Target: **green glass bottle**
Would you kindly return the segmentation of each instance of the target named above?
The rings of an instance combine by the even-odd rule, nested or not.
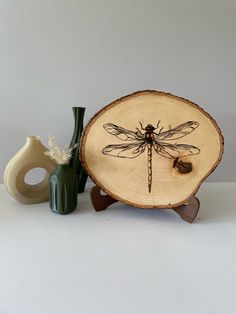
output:
[[[83,130],[83,123],[84,119],[85,109],[84,107],[73,107],[72,109],[73,111],[75,124],[74,127],[74,132],[71,140],[70,147],[75,147],[73,146],[77,145],[73,151],[72,156],[69,162],[69,166],[76,171],[78,178],[78,193],[80,193],[84,192],[85,186],[87,179],[88,176],[86,172],[83,168],[80,161],[80,140]]]
[[[50,185],[49,198],[49,204],[52,211],[59,214],[67,214],[71,212],[76,208],[77,204],[77,199],[78,181],[76,172],[73,169],[69,168],[68,164],[58,165],[55,171],[50,174],[49,181]]]

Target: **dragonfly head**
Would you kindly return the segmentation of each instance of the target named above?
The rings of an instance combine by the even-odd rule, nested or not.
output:
[[[148,132],[152,132],[156,129],[152,124],[148,124],[145,128],[146,131]]]

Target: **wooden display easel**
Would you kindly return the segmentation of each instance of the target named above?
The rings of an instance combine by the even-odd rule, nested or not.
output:
[[[189,223],[192,223],[195,219],[198,213],[200,206],[200,204],[199,199],[194,196],[195,197],[191,197],[187,203],[183,205],[176,207],[172,208],[183,220]],[[108,195],[102,195],[101,192],[101,188],[96,185],[91,189],[90,194],[90,196],[93,206],[96,211],[100,211],[104,210],[111,205],[119,201],[116,200]]]

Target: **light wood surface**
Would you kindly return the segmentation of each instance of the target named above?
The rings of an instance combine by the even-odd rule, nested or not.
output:
[[[81,143],[81,160],[93,181],[107,193],[116,199],[133,206],[140,207],[150,207],[171,208],[182,204],[195,194],[203,180],[215,169],[223,154],[223,138],[220,130],[213,118],[196,104],[182,98],[161,92],[153,91],[140,91],[117,100],[105,107],[94,116],[88,124],[84,132]],[[168,153],[159,154],[153,144],[150,150],[148,143],[141,154],[128,154],[128,148],[125,152],[108,145],[123,145],[141,142],[141,135],[145,138],[145,127],[149,124],[159,127],[152,132],[159,134],[159,143],[165,151],[169,152],[172,157],[179,157],[182,162],[189,163],[193,169],[188,173],[181,173],[178,167],[174,166],[175,158],[169,158]],[[133,133],[122,135],[115,127],[120,127],[140,135],[140,140],[132,139]],[[180,149],[174,151],[166,145],[191,145],[192,149],[187,146],[187,150]],[[189,122],[189,127],[183,128],[182,133],[178,132],[178,126],[185,124]],[[174,130],[173,135],[164,135],[169,130]],[[151,167],[149,154],[151,149]],[[151,190],[147,185],[151,182]]]

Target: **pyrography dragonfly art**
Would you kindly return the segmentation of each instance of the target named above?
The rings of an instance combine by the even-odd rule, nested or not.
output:
[[[152,124],[148,124],[144,128],[141,122],[139,122],[141,129],[136,128],[137,131],[128,130],[112,123],[103,124],[104,129],[110,134],[121,140],[130,143],[114,144],[110,144],[103,148],[102,153],[105,155],[109,155],[115,157],[132,159],[135,158],[141,154],[147,149],[148,161],[147,159],[148,167],[148,190],[151,194],[152,182],[152,153],[154,149],[157,154],[165,158],[172,159],[174,160],[173,167],[178,166],[178,169],[184,169],[181,173],[189,173],[192,169],[191,163],[187,163],[180,160],[178,158],[199,154],[200,150],[198,147],[186,144],[171,143],[165,142],[176,140],[186,136],[195,130],[200,124],[196,121],[188,121],[168,130],[164,131],[162,126],[157,132],[155,132],[159,127],[161,121],[158,121],[156,128]]]

